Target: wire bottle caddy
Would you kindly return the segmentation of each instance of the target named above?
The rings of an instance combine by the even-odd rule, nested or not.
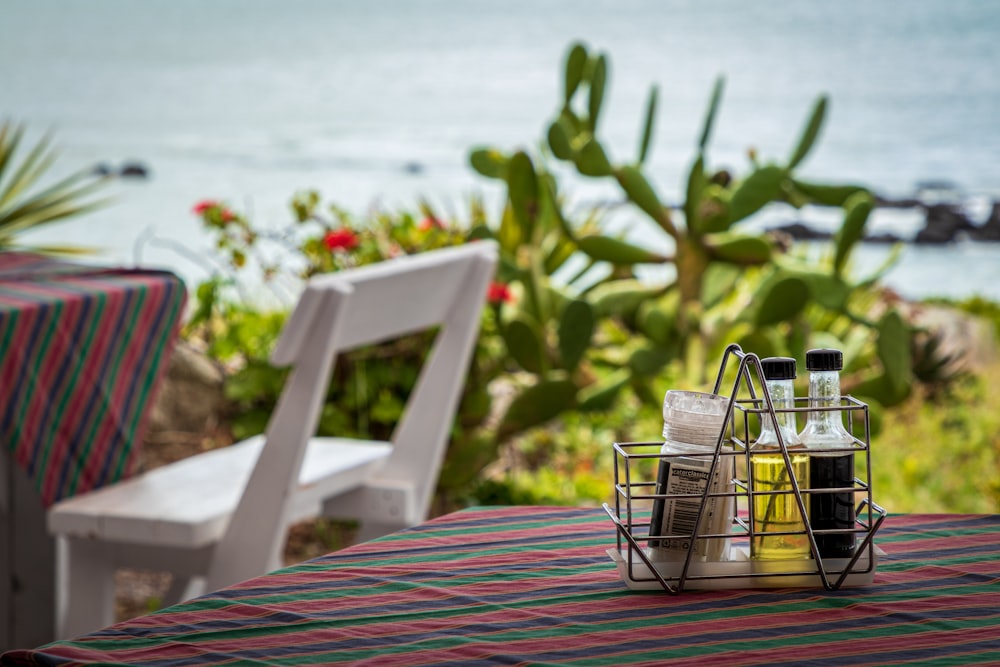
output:
[[[614,502],[603,507],[617,527],[617,547],[607,550],[630,589],[663,589],[673,594],[688,588],[821,587],[830,590],[872,582],[880,552],[873,539],[887,512],[872,500],[870,477],[870,438],[868,406],[848,395],[831,407],[809,406],[808,399],[795,397],[780,408],[767,389],[759,357],[730,344],[723,357],[712,395],[670,391],[664,407],[666,421],[671,393],[681,394],[670,430],[665,424],[666,441],[614,443]],[[852,441],[818,452],[787,445],[778,428],[779,420],[819,410],[836,412],[845,419]],[[729,397],[719,394],[730,358],[740,360]],[[757,447],[764,425],[774,425],[775,444],[764,450]],[[692,407],[711,415],[703,422],[694,422],[684,410]],[[855,461],[864,461],[856,475]]]

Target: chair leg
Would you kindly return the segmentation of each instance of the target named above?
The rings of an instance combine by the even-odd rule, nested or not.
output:
[[[323,516],[334,519],[356,519],[361,521],[356,539],[359,542],[371,540],[420,522],[416,507],[417,503],[415,485],[407,480],[400,481],[379,479],[362,488],[353,490],[324,500],[321,510]]]
[[[356,542],[359,543],[375,539],[399,530],[407,526],[400,524],[396,524],[380,523],[368,520],[360,523],[356,537]]]
[[[163,607],[171,606],[185,601],[198,596],[205,592],[205,578],[200,576],[185,576],[177,574],[172,574],[170,586],[164,595],[163,602]]]
[[[115,619],[114,580],[115,566],[111,547],[106,544],[85,539],[69,538],[59,538],[59,577],[61,581],[57,589],[57,609],[56,630],[58,638],[65,639],[96,630],[111,624]]]

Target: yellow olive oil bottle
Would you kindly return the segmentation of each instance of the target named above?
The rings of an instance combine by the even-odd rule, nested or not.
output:
[[[766,386],[775,410],[777,425],[768,413],[761,414],[761,433],[751,448],[750,459],[751,525],[753,530],[750,546],[752,560],[795,560],[812,558],[806,528],[807,517],[803,515],[796,498],[792,480],[793,474],[801,492],[809,487],[809,458],[803,450],[797,432],[794,412],[777,412],[794,407],[794,393],[793,380],[796,376],[795,359],[783,357],[771,357],[761,361]],[[778,438],[778,433],[788,452],[791,468],[786,463]]]

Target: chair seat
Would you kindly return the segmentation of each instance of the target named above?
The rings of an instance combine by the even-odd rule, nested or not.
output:
[[[122,543],[197,548],[217,542],[222,536],[264,445],[262,434],[230,446],[206,452],[153,470],[110,487],[64,500],[49,508],[48,523],[50,533]],[[380,468],[392,450],[391,443],[332,438],[313,438],[309,442],[301,469],[290,522],[316,515],[322,500],[358,487],[360,480],[367,479]]]

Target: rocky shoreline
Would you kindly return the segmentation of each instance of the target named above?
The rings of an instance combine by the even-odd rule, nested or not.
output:
[[[1000,242],[1000,202],[994,201],[989,217],[981,224],[973,223],[960,204],[952,203],[928,203],[916,198],[895,200],[877,197],[876,206],[882,208],[911,209],[923,209],[925,216],[924,226],[911,238],[906,238],[890,233],[867,235],[862,240],[868,243],[911,243],[921,245],[941,245],[953,243],[965,239],[978,242]],[[834,235],[830,232],[816,229],[802,222],[793,222],[787,224],[770,227],[768,231],[776,231],[787,235],[795,240],[828,240]]]

